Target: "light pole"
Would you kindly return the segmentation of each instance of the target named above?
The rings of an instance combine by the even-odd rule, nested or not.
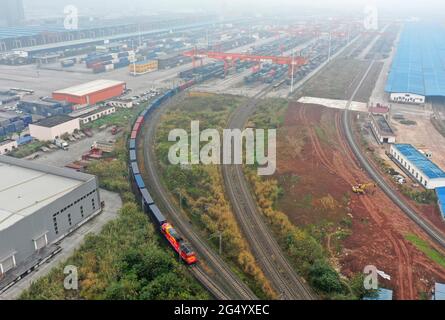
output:
[[[221,257],[222,253],[222,236],[223,236],[222,232],[219,231],[217,232],[210,237],[209,240],[214,239],[212,238],[218,237],[219,239],[219,254]]]
[[[292,53],[291,70],[291,87],[290,92],[292,95],[294,88],[294,60],[295,62],[294,57],[295,53],[293,48]]]

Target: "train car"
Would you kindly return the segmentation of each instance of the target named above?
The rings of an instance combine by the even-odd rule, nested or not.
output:
[[[140,173],[140,171],[137,163],[136,162],[132,162],[131,165],[132,176],[134,177],[135,175],[139,175]]]
[[[137,186],[140,191],[140,193],[142,189],[146,189],[144,188],[146,187],[142,177],[140,174],[134,174],[134,178]]]
[[[150,208],[150,206],[154,204],[153,198],[151,196],[147,189],[142,189],[141,192],[141,201],[143,210],[147,213],[151,213]]]
[[[151,215],[156,224],[160,227],[162,227],[166,222],[167,224],[167,220],[160,210],[157,206],[156,204],[152,204],[150,205],[149,206],[149,212]]]
[[[134,139],[130,139],[129,142],[129,149],[131,150],[135,150],[136,148],[136,140]]]
[[[137,161],[136,152],[135,150],[130,150],[129,156],[130,158],[130,162],[135,162]]]
[[[138,132],[136,131],[132,131],[130,138],[131,139],[136,140],[137,138]]]
[[[139,133],[142,123],[141,122],[137,122],[133,127],[133,132]]]
[[[168,223],[164,223],[161,227],[161,231],[172,246],[175,250],[188,265],[191,265],[197,263],[197,258],[195,252],[185,243],[183,238],[179,235],[172,225]]]
[[[139,116],[136,121],[136,123],[142,123],[144,121],[144,117],[143,116]]]

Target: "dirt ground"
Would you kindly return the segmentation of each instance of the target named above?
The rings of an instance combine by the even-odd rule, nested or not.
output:
[[[381,190],[374,189],[364,196],[355,195],[350,191],[353,184],[370,182],[369,177],[358,167],[341,132],[340,111],[319,106],[297,103],[289,107],[284,126],[279,130],[278,145],[278,170],[276,176],[283,190],[283,194],[278,203],[278,208],[287,214],[293,222],[299,225],[314,228],[325,241],[327,250],[331,253],[333,262],[343,274],[349,276],[363,271],[365,266],[374,265],[391,276],[391,281],[380,281],[381,286],[394,289],[395,299],[419,299],[421,293],[428,292],[436,281],[445,281],[445,269],[432,261],[405,239],[406,235],[413,234],[433,245],[421,229],[405,216],[386,196]]]

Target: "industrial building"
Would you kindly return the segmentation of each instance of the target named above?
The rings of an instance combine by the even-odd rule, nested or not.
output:
[[[443,48],[445,45],[445,29],[443,26],[429,23],[417,22],[405,24],[401,36],[390,72],[385,90],[390,94],[391,101],[400,103],[419,104],[424,104],[427,97],[445,97],[445,68],[443,64]]]
[[[116,100],[112,100],[108,102],[107,101],[107,105],[112,106],[119,108],[129,109],[133,107],[133,100],[129,99],[118,99]]]
[[[95,121],[101,118],[112,114],[116,112],[116,107],[112,106],[108,106],[110,107],[98,107],[90,108],[86,110],[82,110],[81,112],[78,112],[70,114],[71,117],[78,118],[81,125],[87,124],[87,123]]]
[[[57,101],[50,99],[44,99],[46,100],[28,101],[21,101],[17,104],[17,108],[23,112],[37,115],[45,117],[49,117],[57,115],[61,115],[69,113],[73,111],[73,104],[68,102],[62,101]]]
[[[8,153],[12,151],[18,147],[17,141],[11,139],[7,139],[7,140],[0,142],[0,155],[3,155]]]
[[[371,124],[372,131],[377,140],[380,144],[391,144],[396,142],[396,137],[393,131],[385,117],[381,115],[375,114],[371,114],[371,120],[370,124]]]
[[[71,170],[48,166],[6,156],[0,156],[0,217],[0,290],[11,282],[20,277],[54,251],[55,244],[73,231],[92,217],[101,212],[101,200],[98,188],[98,182],[95,176],[79,173]]]
[[[121,81],[107,80],[96,80],[76,86],[60,90],[53,92],[53,99],[60,101],[66,101],[78,105],[93,105],[100,102],[120,96],[123,94],[126,88],[126,83]]]
[[[61,137],[66,134],[71,134],[75,131],[80,129],[80,122],[78,118],[73,118],[69,116],[65,115],[59,115],[50,117],[29,125],[30,136],[41,141],[52,141],[56,139]]]
[[[437,283],[435,283],[435,286],[432,298],[432,300],[445,300],[445,284]]]
[[[130,69],[130,73],[133,75],[142,75],[150,72],[155,71],[158,69],[158,61],[154,60],[150,61],[143,61],[132,64],[131,63],[129,67]]]
[[[392,144],[390,150],[390,154],[392,158],[404,172],[420,183],[424,187],[431,190],[443,187],[445,187],[445,172],[441,169],[416,148],[408,144]]]

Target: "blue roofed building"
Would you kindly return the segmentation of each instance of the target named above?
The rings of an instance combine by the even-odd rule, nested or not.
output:
[[[377,295],[374,297],[366,297],[362,299],[364,300],[377,300],[382,301],[389,300],[393,300],[393,291],[388,289],[380,288],[379,290],[378,288]]]
[[[437,283],[436,282],[433,296],[433,300],[445,300],[445,284]]]
[[[430,23],[412,22],[414,23],[408,23],[404,26],[386,85],[386,92],[390,93],[392,101],[405,103],[420,104],[424,103],[426,97],[445,97],[445,29],[443,26]]]
[[[439,188],[445,187],[445,172],[412,145],[408,144],[395,144],[391,146],[390,153],[393,159],[404,172],[408,174],[426,188],[431,190]]]
[[[442,188],[437,188],[436,191],[437,196],[438,200],[438,205],[443,218],[445,219],[445,187],[440,187]]]

